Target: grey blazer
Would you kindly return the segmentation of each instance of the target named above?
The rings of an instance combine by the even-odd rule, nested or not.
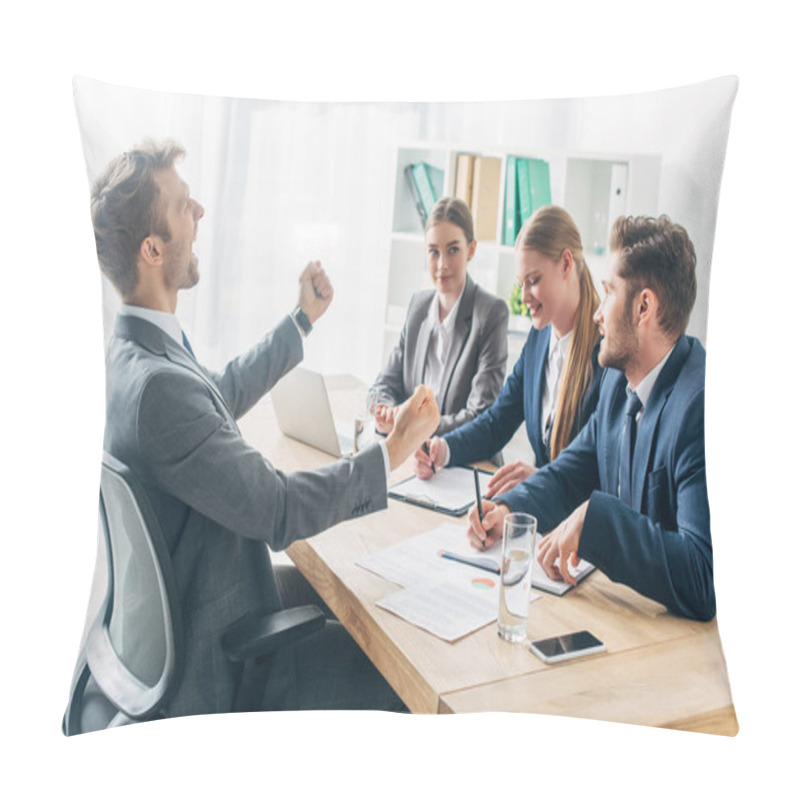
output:
[[[507,358],[508,307],[505,301],[480,288],[468,274],[453,331],[453,338],[444,369],[444,380],[437,397],[441,418],[436,434],[441,435],[473,419],[494,402],[503,385]],[[395,405],[404,402],[422,382],[431,333],[431,326],[428,316],[435,289],[416,292],[412,297],[399,342],[390,355],[387,366],[378,376],[372,387],[389,397]]]
[[[177,691],[166,710],[169,716],[230,711],[238,678],[235,666],[227,661],[220,646],[221,631],[249,611],[270,612],[281,606],[265,541],[276,551],[344,520],[387,507],[384,459],[377,445],[321,469],[283,474],[242,438],[235,421],[302,358],[302,339],[289,316],[251,350],[228,364],[221,375],[204,370],[185,350],[156,326],[136,317],[119,316],[105,356],[107,409],[104,448],[132,468],[145,484],[171,552],[181,601],[187,656]],[[268,681],[265,708],[294,708],[293,654],[289,649],[276,660]]]

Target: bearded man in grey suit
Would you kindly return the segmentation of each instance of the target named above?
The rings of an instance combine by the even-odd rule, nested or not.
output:
[[[311,262],[301,274],[298,306],[259,343],[216,375],[199,365],[175,315],[178,291],[194,286],[199,280],[198,260],[191,247],[204,212],[174,168],[185,152],[179,144],[148,142],[114,160],[95,184],[92,193],[92,217],[100,266],[122,295],[123,304],[106,355],[107,405],[104,449],[129,466],[143,483],[163,528],[177,580],[186,639],[186,658],[179,685],[166,710],[168,716],[230,711],[238,683],[237,667],[226,660],[220,644],[220,632],[249,612],[268,613],[282,608],[281,595],[265,544],[277,550],[339,522],[385,508],[389,471],[403,462],[436,428],[440,415],[431,391],[421,386],[401,410],[392,435],[357,454],[317,470],[283,474],[242,438],[235,421],[303,357],[302,339],[330,304],[334,290],[319,262]],[[339,623],[329,620],[325,629],[281,653],[266,686],[263,708],[403,708],[398,698]]]

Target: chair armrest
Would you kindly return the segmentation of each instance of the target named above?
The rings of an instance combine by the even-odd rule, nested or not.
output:
[[[249,614],[229,627],[223,635],[221,641],[224,652],[231,661],[242,662],[270,654],[322,629],[325,624],[325,616],[321,610],[313,605],[305,605],[286,609],[266,615]]]

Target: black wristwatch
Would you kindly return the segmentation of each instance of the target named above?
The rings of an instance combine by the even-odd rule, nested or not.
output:
[[[305,336],[308,336],[312,330],[312,324],[305,313],[298,304],[291,313],[292,317],[303,332]]]

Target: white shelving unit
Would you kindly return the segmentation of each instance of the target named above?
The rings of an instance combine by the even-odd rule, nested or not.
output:
[[[501,149],[489,149],[443,143],[418,143],[398,148],[387,294],[384,319],[383,364],[398,338],[411,295],[416,291],[431,286],[427,272],[423,229],[403,171],[408,164],[425,162],[444,171],[443,195],[454,195],[457,157],[460,153],[501,158],[501,184],[498,201],[495,237],[491,240],[480,240],[470,268],[473,279],[483,287],[506,299],[510,297],[515,279],[514,247],[501,245],[504,218],[506,162],[508,156],[545,159],[549,164],[552,202],[565,207],[574,218],[581,232],[585,256],[598,288],[604,269],[608,232],[618,214],[657,214],[661,157],[644,154],[572,153],[553,151],[535,151],[510,145]],[[509,336],[509,370],[513,366],[525,340],[526,332],[514,330],[516,320],[511,318]]]

